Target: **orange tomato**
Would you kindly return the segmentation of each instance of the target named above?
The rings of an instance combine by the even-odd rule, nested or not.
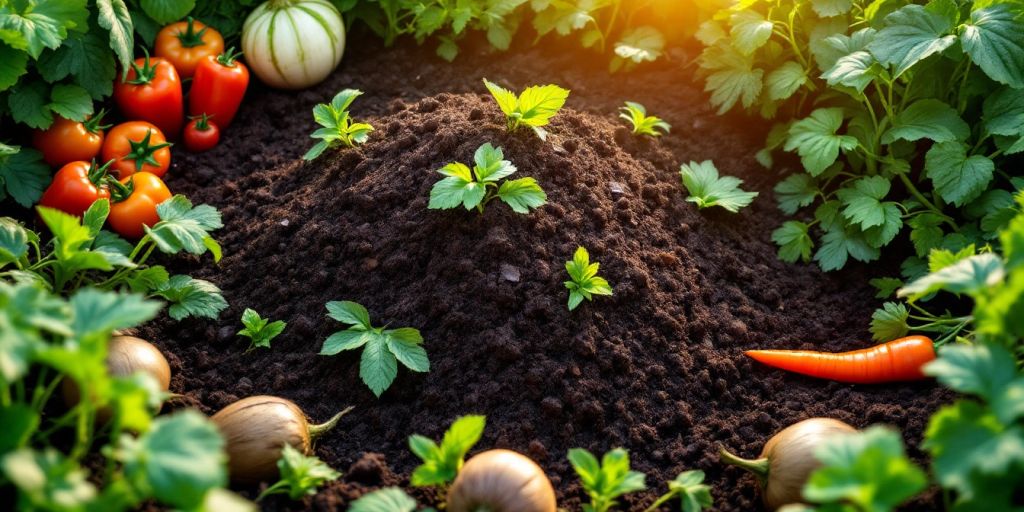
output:
[[[164,182],[156,175],[146,172],[137,172],[119,182],[110,183],[112,187],[111,194],[113,201],[107,221],[115,232],[129,239],[137,240],[145,235],[144,225],[151,227],[160,221],[156,206],[171,198],[172,194]]]
[[[188,18],[188,20],[174,23],[166,26],[158,33],[155,43],[155,55],[165,59],[174,66],[181,78],[191,78],[200,62],[210,55],[215,57],[224,51],[224,39],[218,31],[198,21]]]
[[[171,144],[166,142],[163,132],[153,124],[143,121],[130,121],[116,126],[109,131],[101,151],[103,161],[115,160],[111,170],[117,172],[119,179],[124,179],[137,172],[147,172],[162,178],[170,166],[171,153],[169,148]]]
[[[101,111],[84,122],[72,121],[59,116],[55,117],[54,121],[48,129],[34,131],[32,139],[33,146],[43,153],[44,159],[50,166],[59,167],[74,161],[91,161],[99,154],[104,138],[104,129],[108,127],[100,124],[105,111]]]

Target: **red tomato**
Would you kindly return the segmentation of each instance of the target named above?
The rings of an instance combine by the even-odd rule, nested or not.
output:
[[[214,29],[190,17],[185,21],[176,22],[166,26],[158,33],[155,42],[155,55],[169,61],[175,68],[182,79],[190,78],[194,75],[197,65],[208,56],[216,56],[224,50],[224,40],[220,33]]]
[[[50,166],[57,167],[76,161],[90,161],[98,155],[104,139],[104,130],[110,126],[101,124],[105,111],[101,111],[84,122],[71,121],[60,116],[56,116],[51,126],[45,130],[34,130],[32,140],[33,146],[43,153],[44,159]]]
[[[137,172],[119,182],[111,182],[113,201],[107,221],[115,232],[129,239],[137,240],[145,235],[144,225],[151,227],[161,220],[155,207],[171,197],[171,192],[161,179],[157,176],[147,172]]]
[[[102,166],[98,166],[85,161],[75,161],[63,166],[55,175],[51,183],[42,196],[39,205],[60,210],[66,213],[81,217],[84,213],[96,200],[110,197],[110,193],[105,183],[105,179],[110,162]]]
[[[117,125],[109,132],[103,145],[101,153],[104,161],[114,160],[112,169],[116,171],[119,179],[123,179],[137,172],[148,172],[162,178],[170,166],[171,153],[169,148],[171,144],[166,142],[164,135],[159,128],[145,121],[132,121]]]
[[[227,53],[214,57],[208,57],[200,62],[196,70],[189,96],[189,112],[191,116],[208,115],[222,128],[226,129],[233,119],[244,97],[249,81],[249,72],[245,65],[237,61],[232,47]]]
[[[115,83],[113,94],[115,100],[123,115],[128,119],[147,121],[159,127],[168,138],[176,139],[180,134],[183,123],[183,96],[181,83],[176,70],[168,61],[160,58],[150,58],[148,55],[144,58],[137,59],[127,74],[126,80]]]
[[[217,125],[211,121],[207,115],[204,114],[199,117],[192,119],[186,126],[184,132],[184,143],[186,148],[191,152],[197,153],[209,150],[216,146],[220,138],[220,131]]]

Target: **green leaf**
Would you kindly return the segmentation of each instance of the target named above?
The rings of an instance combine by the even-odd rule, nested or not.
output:
[[[777,68],[767,74],[765,81],[768,98],[772,100],[782,101],[789,98],[807,82],[807,76],[802,66],[798,63],[794,61],[786,61]]]
[[[125,475],[137,485],[141,485],[154,497],[164,503],[186,509],[198,507],[209,490],[227,485],[226,457],[223,440],[216,426],[204,416],[196,411],[186,410],[171,415],[158,417],[153,422],[150,430],[137,438],[126,435],[120,439],[119,459],[124,465]]]
[[[397,359],[388,348],[384,337],[371,335],[363,348],[360,361],[360,376],[363,381],[377,397],[389,388],[397,375]]]
[[[846,263],[849,257],[864,262],[875,260],[880,256],[879,250],[868,243],[864,237],[863,233],[853,232],[842,227],[837,227],[826,231],[821,240],[821,245],[815,254],[814,259],[824,271],[840,270]]]
[[[483,81],[486,87],[495,99],[499,107],[506,116],[511,116],[516,110],[518,106],[518,99],[514,92],[503,88],[496,84],[491,82],[484,78]]]
[[[364,495],[350,505],[349,512],[414,512],[417,507],[416,501],[410,497],[401,489],[397,487],[386,487]]]
[[[258,347],[270,348],[270,344],[273,339],[282,333],[286,326],[286,322],[280,320],[271,322],[261,317],[258,312],[250,308],[246,308],[243,313],[241,319],[244,328],[237,333],[240,336],[248,337],[250,340],[250,345],[249,350]]]
[[[977,396],[988,402],[995,402],[1005,390],[1018,376],[1012,355],[1002,347],[994,345],[950,345],[939,348],[939,358],[927,364],[923,369],[925,374],[934,377],[945,386],[960,393]]]
[[[502,179],[507,177],[516,172],[516,167],[509,161],[504,159],[504,155],[501,147],[495,148],[489,143],[485,143],[478,148],[474,155],[474,161],[475,165],[474,172],[477,180],[481,182],[497,182]],[[464,171],[460,168],[456,175],[463,175]]]
[[[957,37],[952,34],[953,24],[947,17],[931,11],[920,5],[910,4],[886,16],[884,28],[878,32],[874,39],[867,47],[879,62],[893,67],[893,78],[897,78],[920,61],[934,54],[944,51],[957,41]]]
[[[584,449],[575,448],[568,451],[568,459],[579,477],[582,485],[591,499],[591,508],[595,510],[608,510],[616,504],[615,499],[625,494],[646,489],[645,474],[630,470],[629,454],[623,448],[616,448],[606,453],[602,458],[599,466],[594,456]]]
[[[683,185],[690,194],[685,200],[695,203],[701,209],[714,206],[719,206],[731,212],[736,213],[742,208],[749,205],[758,194],[757,192],[746,192],[739,188],[742,180],[729,176],[721,176],[712,161],[708,160],[700,163],[692,161],[687,165],[682,165],[680,173]]]
[[[988,7],[972,11],[970,21],[960,28],[960,40],[965,53],[992,79],[1000,83],[1009,85],[1016,89],[1024,88],[1024,32],[1021,31],[1020,8],[1009,3],[997,3]]]
[[[190,317],[216,319],[219,315],[228,305],[217,286],[207,281],[194,279],[186,275],[175,275],[153,291],[154,295],[164,298],[171,304],[167,313],[172,319],[179,320]]]
[[[40,81],[24,81],[12,89],[7,99],[11,117],[16,121],[27,125],[33,128],[42,129],[48,128],[53,121],[52,112],[47,106],[47,96],[49,92],[48,85]]]
[[[497,193],[497,197],[510,206],[513,211],[523,214],[527,214],[532,209],[538,208],[547,202],[547,198],[546,194],[532,177],[527,177],[514,180],[505,181],[501,185]]]
[[[317,488],[330,481],[337,480],[341,475],[317,457],[312,455],[307,456],[287,443],[283,447],[281,457],[277,463],[281,479],[285,484],[290,499],[299,500],[306,496],[311,496],[317,494]]]
[[[374,334],[363,330],[358,330],[354,327],[346,330],[333,333],[324,341],[319,355],[335,355],[343,351],[359,348],[363,346],[370,341]]]
[[[469,415],[458,418],[445,433],[439,446],[429,439],[418,435],[409,436],[410,449],[424,462],[414,470],[410,481],[411,485],[418,487],[447,484],[452,482],[463,465],[466,454],[481,439],[486,423],[485,416]]]
[[[195,6],[195,0],[141,0],[140,5],[144,12],[151,18],[159,23],[166,25],[180,20],[190,13]]]
[[[926,154],[925,167],[926,175],[932,180],[938,194],[946,201],[960,207],[981,195],[992,181],[995,165],[991,159],[982,155],[967,155],[968,147],[960,142],[944,142],[933,145]]]
[[[384,331],[388,350],[395,356],[397,360],[412,371],[421,372],[427,372],[431,369],[427,354],[422,346],[423,340],[418,330],[411,328],[401,328],[393,330]]]
[[[5,454],[16,449],[24,447],[29,441],[40,425],[40,414],[27,404],[16,402],[6,406],[0,406],[0,454]]]
[[[886,213],[881,201],[889,192],[891,185],[888,180],[880,176],[873,176],[858,179],[853,183],[853,188],[843,188],[838,191],[837,195],[844,205],[843,216],[851,222],[859,224],[865,230],[873,226],[882,225],[886,219]]]
[[[123,74],[129,69],[134,60],[133,47],[134,49],[133,24],[129,11],[123,0],[96,0],[98,11],[98,24],[109,31],[109,46],[116,53]]]
[[[93,113],[93,108],[92,99],[88,91],[83,88],[76,85],[58,84],[53,87],[51,94],[51,102],[45,107],[58,115],[73,121],[85,121],[87,117]]]
[[[779,246],[778,259],[791,263],[798,261],[809,262],[814,243],[809,235],[809,226],[803,222],[790,220],[785,222],[782,226],[773,231],[771,237],[773,242]]]
[[[552,117],[558,113],[565,103],[571,91],[554,85],[528,87],[519,97],[517,112],[521,114],[520,120],[523,124],[534,127],[539,127],[548,125]]]
[[[1005,270],[998,256],[990,252],[969,257],[918,279],[908,284],[897,292],[899,297],[921,297],[942,290],[957,294],[962,293],[972,293],[1001,282],[1005,276]]]
[[[87,23],[88,13],[86,0],[37,0],[31,3],[25,2],[5,5],[0,12],[0,32],[5,42],[25,51],[34,59],[38,59],[44,48],[54,49],[60,46],[61,42],[68,36],[68,30],[78,27],[85,29]],[[14,33],[21,36],[15,38]]]
[[[875,248],[880,248],[887,245],[892,242],[899,233],[903,226],[902,212],[899,207],[898,203],[890,201],[881,203],[882,224],[864,230],[864,237],[871,246]]]
[[[106,40],[101,36],[99,29],[92,29],[86,33],[74,33],[57,50],[44,52],[39,60],[38,68],[43,78],[52,83],[73,75],[77,84],[86,89],[94,100],[99,100],[111,94],[116,75],[115,58],[108,48]]]
[[[997,135],[1012,136],[1024,135],[1024,96],[1017,90],[1002,86],[996,93],[986,97],[983,104],[983,112],[984,126],[989,133]]]
[[[843,114],[841,108],[820,108],[813,111],[809,117],[796,122],[790,127],[789,136],[783,148],[787,151],[795,151],[800,155],[802,163],[809,174],[816,176],[821,174],[837,160],[840,150],[849,151],[857,147],[858,143],[857,138],[847,135],[836,135],[843,122]]]
[[[752,10],[740,10],[731,14],[730,21],[731,28],[730,33],[732,46],[743,55],[749,56],[767,43],[771,36],[774,26],[772,22],[764,18],[759,12]]]
[[[24,227],[13,219],[8,217],[0,217],[0,269],[10,263],[16,262],[28,253],[29,248],[28,241],[28,233]]]
[[[685,512],[700,512],[706,508],[712,507],[713,503],[710,486],[704,483],[705,473],[699,470],[683,471],[674,479],[668,482],[669,493],[678,497],[680,502],[680,511]]]
[[[6,454],[0,461],[0,468],[9,481],[18,489],[23,507],[35,510],[80,510],[97,496],[97,488],[88,481],[89,474],[73,460],[67,459],[54,448],[47,447],[42,453],[25,448]]]
[[[0,41],[0,91],[7,90],[16,84],[20,78],[27,72],[28,54],[20,50],[14,48]]]
[[[876,69],[876,60],[872,54],[864,50],[859,50],[838,58],[833,66],[820,76],[832,86],[846,86],[854,89],[859,93],[863,93],[864,89],[879,75]]]
[[[885,144],[889,144],[899,139],[910,141],[915,141],[925,138],[938,142],[962,141],[967,139],[970,135],[970,127],[960,117],[956,110],[944,102],[933,99],[923,99],[913,103],[905,110],[897,114],[892,121],[893,126],[883,134],[881,141]]]
[[[839,16],[848,13],[852,8],[852,0],[811,0],[811,6],[815,13],[822,18]]]
[[[908,222],[911,228],[910,237],[915,249],[916,254],[920,257],[926,257],[931,250],[940,246],[944,235],[943,230],[939,227],[942,223],[942,218],[933,213],[927,212],[910,218]]]
[[[872,337],[875,341],[885,342],[897,339],[905,336],[909,331],[909,327],[907,321],[909,317],[909,313],[907,309],[902,303],[886,302],[882,308],[876,310],[872,315],[870,326]],[[892,295],[890,291],[886,296]]]
[[[876,293],[875,298],[884,299],[891,297],[895,294],[896,290],[903,286],[904,283],[901,279],[889,277],[884,277],[880,278],[873,278],[869,280],[869,283],[879,291]]]
[[[360,327],[364,330],[369,330],[371,326],[369,314],[365,307],[357,303],[350,301],[333,301],[326,305],[329,317],[343,323]]]
[[[5,156],[0,156],[0,178],[7,193],[20,205],[24,207],[29,207],[40,199],[45,188],[49,183],[51,179],[49,166],[43,162],[42,154],[34,149],[21,148],[16,154]]]
[[[185,196],[178,194],[158,205],[156,209],[161,220],[151,228],[146,225],[145,230],[161,251],[167,254],[175,254],[182,251],[201,256],[210,249],[206,241],[210,236],[209,232],[223,227],[220,213],[213,206],[205,205],[194,206]]]
[[[78,337],[100,333],[107,334],[117,329],[124,329],[137,326],[155,317],[161,308],[161,303],[144,299],[142,296],[133,294],[118,294],[110,292],[104,292],[94,288],[81,288],[70,300],[73,316],[73,329]]]
[[[824,466],[812,473],[804,488],[803,496],[813,503],[846,502],[856,505],[858,510],[879,512],[891,510],[926,487],[927,481],[926,475],[905,456],[902,439],[898,432],[885,427],[874,426],[860,432],[830,437],[814,452]]]
[[[660,58],[665,46],[665,39],[661,32],[652,26],[639,26],[624,34],[620,40],[615,43],[614,52],[617,57],[628,61],[634,64],[639,64],[645,62],[652,62]]]
[[[737,51],[727,40],[722,40],[712,46],[705,48],[700,57],[699,64],[702,69],[709,72],[705,85],[705,91],[711,93],[710,103],[718,108],[718,114],[723,114],[740,102],[744,108],[750,108],[762,92],[764,71],[754,67],[753,56],[746,56]]]

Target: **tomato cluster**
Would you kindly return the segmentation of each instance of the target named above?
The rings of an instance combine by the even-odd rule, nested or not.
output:
[[[135,239],[144,236],[144,226],[151,226],[160,220],[155,207],[172,196],[163,179],[171,164],[171,141],[181,140],[188,151],[197,152],[210,150],[218,144],[221,131],[231,123],[240,106],[249,82],[249,72],[232,48],[225,51],[223,38],[218,31],[196,20],[190,18],[166,26],[157,34],[153,57],[144,49],[144,56],[135,60],[114,85],[113,99],[124,121],[116,126],[102,124],[105,110],[79,123],[57,116],[50,128],[34,132],[32,142],[50,166],[60,168],[38,204],[81,216],[95,200],[111,199],[110,227],[123,236]],[[189,84],[187,98],[187,120],[185,85]]]

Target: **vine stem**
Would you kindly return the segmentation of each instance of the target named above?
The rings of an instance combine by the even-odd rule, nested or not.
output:
[[[920,202],[927,208],[939,216],[952,228],[957,231],[959,231],[959,227],[952,218],[944,214],[930,201],[920,192],[905,173],[897,173],[900,179],[912,196]]]

